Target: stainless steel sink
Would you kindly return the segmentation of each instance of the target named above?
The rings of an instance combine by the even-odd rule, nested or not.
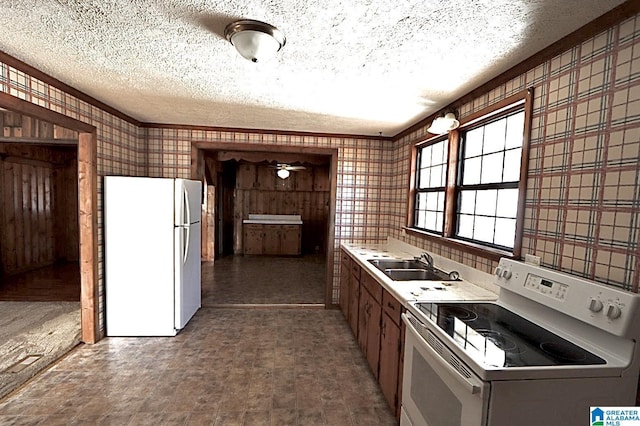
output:
[[[451,279],[448,274],[438,270],[414,269],[388,269],[383,272],[393,280],[398,281],[426,280],[433,281],[450,281]]]
[[[379,269],[384,271],[386,269],[423,269],[427,266],[423,263],[415,260],[402,260],[380,259],[374,259],[368,261]]]
[[[425,263],[415,260],[372,259],[368,261],[394,281],[413,281],[417,280],[438,281],[459,281],[458,274],[454,273],[449,274]]]

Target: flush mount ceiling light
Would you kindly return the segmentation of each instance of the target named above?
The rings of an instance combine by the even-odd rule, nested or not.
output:
[[[456,117],[455,113],[450,112],[441,117],[436,117],[433,121],[431,125],[427,130],[430,133],[440,135],[447,133],[452,130],[456,129],[460,124]]]
[[[260,21],[252,20],[240,20],[227,25],[224,32],[227,39],[237,50],[244,58],[253,62],[261,62],[275,55],[285,44],[286,40],[284,34],[274,26]]]

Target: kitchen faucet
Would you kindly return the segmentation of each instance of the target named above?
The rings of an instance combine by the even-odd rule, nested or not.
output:
[[[422,261],[424,258],[424,261],[428,266],[433,267],[434,265],[433,261],[433,257],[427,252],[424,252],[419,256],[413,258],[417,261]]]

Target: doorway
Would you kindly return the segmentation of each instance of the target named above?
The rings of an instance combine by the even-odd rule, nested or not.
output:
[[[80,305],[81,341],[87,343],[94,343],[100,339],[98,285],[98,268],[97,181],[97,140],[95,127],[51,110],[4,93],[0,92],[0,108],[7,110],[49,125],[56,126],[76,132],[77,154],[76,160],[77,168],[77,179],[78,207],[77,212],[80,246],[78,252],[80,275]],[[16,142],[24,142],[23,138]],[[33,128],[39,131],[40,127]]]
[[[215,256],[203,264],[203,307],[211,291],[213,305],[298,305],[328,307],[332,305],[333,265],[333,227],[335,212],[335,173],[337,150],[279,146],[234,145],[231,149],[227,144],[197,143],[192,150],[192,178],[205,180],[208,187],[213,183],[214,189],[207,192],[216,194],[214,211],[209,213],[215,216],[216,230],[209,235],[203,234],[203,248],[211,239],[215,239]],[[248,235],[249,228],[246,224],[250,215],[299,217],[301,221],[299,253],[278,252],[276,247],[284,247],[283,240],[266,239],[264,252],[246,249],[246,239],[272,232],[281,237],[286,231],[280,229],[260,230]],[[286,179],[278,178],[275,169],[284,163],[292,166],[292,171]]]

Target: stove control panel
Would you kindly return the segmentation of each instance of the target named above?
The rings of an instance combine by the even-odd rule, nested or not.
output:
[[[552,297],[560,301],[564,301],[567,295],[568,285],[552,281],[533,274],[528,274],[525,281],[524,286],[538,293]]]
[[[640,339],[640,294],[630,292],[618,288],[547,268],[503,258],[494,272],[494,283],[502,288],[499,299],[503,301],[503,291],[506,298],[511,301],[511,294],[516,294],[527,300],[536,302],[544,307],[554,310],[616,335]]]

